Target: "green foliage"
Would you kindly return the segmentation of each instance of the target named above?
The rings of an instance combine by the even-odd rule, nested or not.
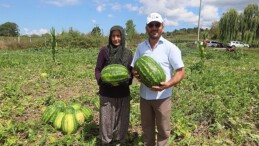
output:
[[[251,63],[256,60],[254,57],[259,55],[245,54],[244,53],[240,59],[233,58],[229,58],[229,55],[234,53],[209,50],[206,50],[213,56],[202,65],[198,63],[193,64],[194,60],[188,57],[184,57],[187,65],[186,71],[187,75],[186,74],[187,79],[183,80],[178,89],[173,91],[175,97],[173,103],[175,103],[172,113],[173,124],[176,130],[175,137],[181,138],[181,144],[186,145],[184,144],[190,145],[188,140],[192,139],[192,145],[198,145],[201,140],[197,140],[206,135],[209,139],[203,141],[203,145],[218,145],[216,139],[221,139],[219,145],[231,143],[234,145],[242,145],[250,141],[251,143],[258,142],[254,136],[247,136],[250,135],[259,135],[255,128],[256,124],[256,118],[251,119],[251,115],[257,115],[258,94],[259,88],[257,87],[258,81],[257,77],[258,73],[255,69],[250,68]],[[188,137],[191,131],[193,137]],[[256,108],[251,111],[251,107]],[[249,64],[245,63],[249,60]],[[250,70],[248,73],[246,69]],[[234,125],[230,124],[234,122]]]
[[[231,9],[226,13],[223,16],[220,20],[219,25],[219,38],[224,41],[239,40],[244,41],[248,43],[254,43],[259,36],[258,34],[259,30],[259,9],[257,4],[249,4],[244,10],[244,12],[238,15],[236,10],[235,9]]]
[[[204,62],[205,57],[206,53],[206,43],[205,45],[206,42],[199,41],[198,44],[198,46],[200,54],[201,61]],[[205,33],[205,35],[206,35],[206,34]]]
[[[0,75],[1,73],[0,88],[0,110],[0,145],[99,145],[100,141],[98,138],[98,124],[99,98],[97,94],[98,88],[94,74],[94,70],[99,48],[78,49],[78,48],[73,49],[59,48],[57,58],[58,64],[53,63],[49,54],[50,50],[46,48],[38,48],[13,51],[9,50],[0,50]],[[192,48],[181,47],[183,57],[185,65],[186,75],[183,81],[173,89],[172,108],[171,121],[172,119],[172,131],[170,137],[170,145],[256,145],[258,141],[259,96],[258,59],[258,50],[245,49],[234,52],[219,51],[207,49],[204,63],[200,63],[199,50],[196,46]],[[94,122],[79,128],[77,132],[69,136],[63,134],[51,125],[42,122],[41,117],[43,109],[52,104],[57,100],[62,100],[67,103],[78,101],[93,110],[94,114]],[[141,130],[139,102],[139,84],[135,79],[130,87],[131,91],[131,101],[130,128],[128,134],[128,145],[143,145],[143,140]],[[47,73],[48,76],[43,78],[40,73]]]
[[[56,48],[55,50],[56,46],[56,35],[55,28],[52,27],[50,31],[51,37],[52,37],[51,42],[51,48],[52,52],[51,50],[52,56],[52,58],[55,63],[56,61]]]
[[[6,22],[6,23],[0,25],[0,36],[6,36],[10,37],[10,36],[14,37],[19,35],[19,28],[17,24],[15,23],[10,22]]]
[[[209,36],[208,31],[204,31],[201,33],[203,40],[209,39],[208,38]]]
[[[238,38],[238,14],[236,10],[234,9],[230,9],[227,13],[226,12],[220,20],[219,25],[219,31],[220,29],[219,34],[220,40],[226,41],[237,40]]]
[[[133,21],[133,19],[132,21],[131,19],[127,21],[126,24],[126,29],[125,30],[126,34],[126,38],[130,44],[131,43],[132,43],[137,34],[136,31],[135,26],[136,28],[136,26]]]
[[[214,21],[211,26],[210,30],[209,31],[210,38],[214,40],[218,39],[219,29],[219,22],[218,21]]]
[[[91,34],[92,35],[96,37],[100,37],[102,34],[101,30],[99,26],[96,26],[92,29]]]

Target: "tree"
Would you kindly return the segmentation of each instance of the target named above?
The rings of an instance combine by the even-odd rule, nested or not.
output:
[[[14,37],[19,35],[19,29],[17,24],[15,23],[9,22],[7,22],[1,25],[0,26],[0,36],[7,36],[11,37],[10,36]]]
[[[244,16],[243,18],[245,23],[244,26],[244,31],[242,32],[242,36],[243,36],[242,40],[247,42],[250,43],[254,42],[255,41],[257,37],[259,37],[258,33],[259,21],[259,12],[258,5],[256,4],[250,4],[245,8],[243,16]]]
[[[219,34],[219,22],[218,21],[214,21],[211,26],[210,31],[209,29],[209,33],[211,37],[209,38],[213,39],[217,39]]]
[[[136,34],[135,26],[136,26],[133,21],[134,20],[128,20],[126,23],[126,31],[125,29],[126,33],[126,38],[129,42],[133,42],[134,39],[137,33]]]
[[[236,10],[234,9],[230,9],[227,13],[226,12],[220,20],[219,25],[219,36],[220,40],[225,41],[235,40],[238,39],[238,14]]]
[[[95,36],[99,36],[98,37],[102,35],[100,27],[96,25],[92,30],[91,33],[91,35]]]
[[[94,46],[98,47],[99,46],[101,45],[101,39],[102,33],[100,27],[96,25],[92,30],[91,34],[94,38]]]
[[[238,15],[236,10],[235,9],[231,9],[226,13],[223,16],[220,20],[219,25],[219,38],[224,41],[239,40],[244,41],[248,43],[252,43],[256,41],[257,38],[259,38],[259,12],[258,5],[256,4],[249,4],[244,10],[244,12],[239,15]]]
[[[243,39],[244,41],[244,36],[246,27],[245,23],[246,24],[244,20],[244,15],[242,12],[239,16],[239,31],[241,36],[240,36],[242,41]]]

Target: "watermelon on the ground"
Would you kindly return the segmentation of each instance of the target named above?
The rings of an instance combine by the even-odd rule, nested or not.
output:
[[[82,126],[85,121],[85,117],[84,114],[81,109],[77,109],[76,111],[75,109],[75,116],[77,121],[80,126]]]
[[[60,129],[62,124],[62,120],[65,114],[64,112],[59,112],[56,117],[56,118],[53,123],[53,124],[56,129]]]
[[[85,106],[83,106],[82,105],[81,110],[84,114],[86,123],[87,122],[89,122],[93,120],[93,111],[89,108]]]
[[[69,105],[74,108],[76,110],[80,109],[82,105],[80,105],[82,104],[78,102],[74,102]]]
[[[64,109],[60,106],[54,104],[49,106],[48,106],[44,112],[43,112],[42,116],[42,120],[47,123],[53,123],[56,118],[57,114],[63,110]]]
[[[67,107],[65,111],[65,114],[63,118],[62,119],[61,130],[62,128],[63,133],[68,134],[70,134],[74,132],[78,129],[78,124],[76,120],[75,113],[75,111],[73,107]]]

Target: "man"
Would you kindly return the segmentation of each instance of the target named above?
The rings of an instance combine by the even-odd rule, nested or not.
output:
[[[146,27],[146,31],[148,35],[148,39],[138,45],[137,49],[134,56],[131,66],[133,67],[132,72],[134,76],[140,81],[141,80],[138,74],[134,68],[134,64],[136,60],[142,56],[149,56],[153,58],[156,62],[160,64],[164,71],[166,75],[166,81],[160,83],[160,86],[153,86],[149,88],[142,83],[140,87],[140,97],[141,123],[143,132],[144,142],[145,146],[156,146],[156,142],[158,146],[164,146],[168,145],[168,140],[170,136],[171,127],[170,126],[171,106],[172,86],[174,86],[182,80],[185,74],[183,60],[182,62],[181,52],[179,48],[161,36],[164,30],[163,19],[160,14],[156,13],[151,13],[147,18]],[[173,76],[173,71],[175,72]]]

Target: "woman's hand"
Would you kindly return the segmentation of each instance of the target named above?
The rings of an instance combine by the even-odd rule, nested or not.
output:
[[[135,78],[140,82],[141,82],[140,76],[139,75],[137,71],[133,69],[132,68],[132,73]]]

